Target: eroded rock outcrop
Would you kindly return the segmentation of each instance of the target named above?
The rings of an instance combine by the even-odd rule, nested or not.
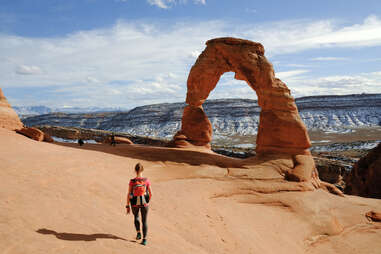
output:
[[[381,212],[371,211],[367,212],[365,215],[370,221],[381,222]]]
[[[31,127],[23,127],[23,128],[16,130],[16,132],[34,140],[38,141],[42,141],[51,143],[54,142],[53,138],[48,134],[44,132],[37,128]]]
[[[4,129],[14,130],[19,129],[23,127],[23,125],[19,118],[17,114],[12,108],[10,104],[8,102],[1,89],[0,87],[0,128],[6,128]]]
[[[24,128],[17,130],[16,131],[16,132],[32,139],[38,141],[43,141],[44,139],[44,132],[36,128],[30,127],[24,127]]]
[[[114,139],[116,144],[133,144],[133,142],[129,139],[126,137],[115,136]],[[111,144],[112,140],[111,136],[107,137],[104,141],[104,143],[109,144]]]
[[[221,75],[230,71],[235,72],[235,79],[246,81],[249,86],[255,91],[258,97],[258,104],[261,108],[256,149],[257,157],[260,158],[267,154],[274,153],[287,155],[291,167],[278,173],[288,180],[295,181],[308,181],[314,178],[316,187],[321,186],[312,156],[309,150],[311,145],[307,130],[299,115],[297,107],[289,89],[281,80],[275,77],[272,65],[264,55],[264,47],[259,43],[241,39],[231,38],[217,38],[206,42],[207,46],[191,69],[187,82],[187,89],[186,106],[183,113],[181,130],[173,137],[173,144],[177,147],[203,147],[209,149],[212,136],[212,126],[203,109],[202,105],[208,97],[210,92],[214,89]],[[253,160],[247,163],[258,164],[258,160]],[[331,184],[325,187],[332,188]]]
[[[54,140],[49,134],[45,133],[44,132],[44,137],[43,141],[46,142],[53,143],[54,141]]]
[[[203,109],[202,105],[216,85],[222,74],[230,71],[235,72],[235,79],[244,80],[256,93],[258,97],[258,103],[261,108],[259,129],[258,131],[256,153],[277,152],[291,154],[302,154],[309,155],[310,142],[306,128],[300,117],[294,100],[288,88],[282,81],[275,77],[273,67],[264,55],[264,48],[260,43],[234,38],[218,38],[207,41],[207,46],[191,69],[187,83],[187,96],[186,101],[188,105],[184,110],[181,129],[174,137],[175,146],[181,147],[192,145],[209,147],[212,136],[212,127]]]
[[[346,184],[345,193],[353,195],[363,196],[364,197],[377,198],[381,199],[381,142],[378,146],[369,151],[367,155],[363,157],[354,165],[352,170],[345,179]]]
[[[332,160],[324,158],[314,157],[315,165],[317,169],[319,174],[319,178],[324,181],[335,185],[337,187],[342,190],[344,190],[345,186],[344,177],[348,174],[346,170],[344,165],[339,161]]]

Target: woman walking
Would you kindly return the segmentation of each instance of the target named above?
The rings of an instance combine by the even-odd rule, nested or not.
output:
[[[137,233],[136,240],[140,240],[142,236],[140,228],[139,212],[140,210],[142,220],[142,224],[143,238],[141,244],[146,245],[148,240],[146,239],[147,233],[147,219],[149,207],[149,202],[152,196],[151,185],[150,181],[142,175],[144,168],[141,163],[137,163],[135,166],[136,177],[130,180],[128,193],[127,194],[127,205],[126,203],[127,214],[131,213],[130,212],[130,203],[132,208],[132,212],[134,216],[134,222]]]

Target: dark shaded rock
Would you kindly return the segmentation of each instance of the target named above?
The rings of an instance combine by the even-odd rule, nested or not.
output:
[[[363,157],[354,165],[352,170],[345,179],[346,184],[345,193],[348,194],[361,196],[365,197],[376,198],[381,198],[381,142],[377,147],[371,149],[367,155]]]
[[[344,177],[347,173],[346,169],[346,165],[342,163],[339,161],[329,160],[331,159],[320,158],[314,157],[315,165],[318,171],[320,179],[326,182],[333,184],[340,189],[343,190],[345,187]]]
[[[381,222],[381,212],[370,211],[365,214],[365,215],[368,219],[369,220],[377,222]]]

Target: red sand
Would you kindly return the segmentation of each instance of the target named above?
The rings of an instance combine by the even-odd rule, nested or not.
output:
[[[126,145],[111,146],[86,144],[82,147],[72,144],[61,145],[34,141],[11,131],[0,128],[0,175],[1,179],[0,198],[0,253],[64,253],[264,253],[381,253],[381,222],[368,222],[364,214],[370,210],[381,211],[381,200],[349,196],[341,197],[330,194],[322,190],[310,191],[278,191],[284,188],[297,190],[301,186],[296,183],[288,183],[276,177],[271,168],[261,167],[248,169],[239,168],[241,161],[208,152]],[[149,214],[149,233],[147,246],[143,246],[134,241],[135,234],[132,215],[125,215],[125,197],[129,179],[134,177],[133,165],[139,161],[146,167],[144,175],[152,181],[153,197]]]

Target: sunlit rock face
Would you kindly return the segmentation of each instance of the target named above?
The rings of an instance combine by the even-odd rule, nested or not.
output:
[[[14,130],[19,129],[23,127],[23,125],[15,111],[13,110],[11,106],[8,102],[1,89],[0,87],[0,128],[6,128],[4,129]]]
[[[212,136],[212,124],[208,119],[202,107],[210,92],[214,89],[222,74],[231,71],[235,73],[235,78],[246,82],[256,93],[258,97],[258,104],[261,108],[256,149],[257,153],[276,152],[292,154],[309,154],[310,141],[305,126],[300,117],[294,100],[288,88],[282,81],[275,77],[273,67],[264,55],[264,48],[260,43],[234,38],[218,38],[207,41],[207,46],[191,69],[187,83],[187,89],[186,107],[183,114],[181,130],[174,137],[174,145],[181,147],[188,145],[209,146]]]

